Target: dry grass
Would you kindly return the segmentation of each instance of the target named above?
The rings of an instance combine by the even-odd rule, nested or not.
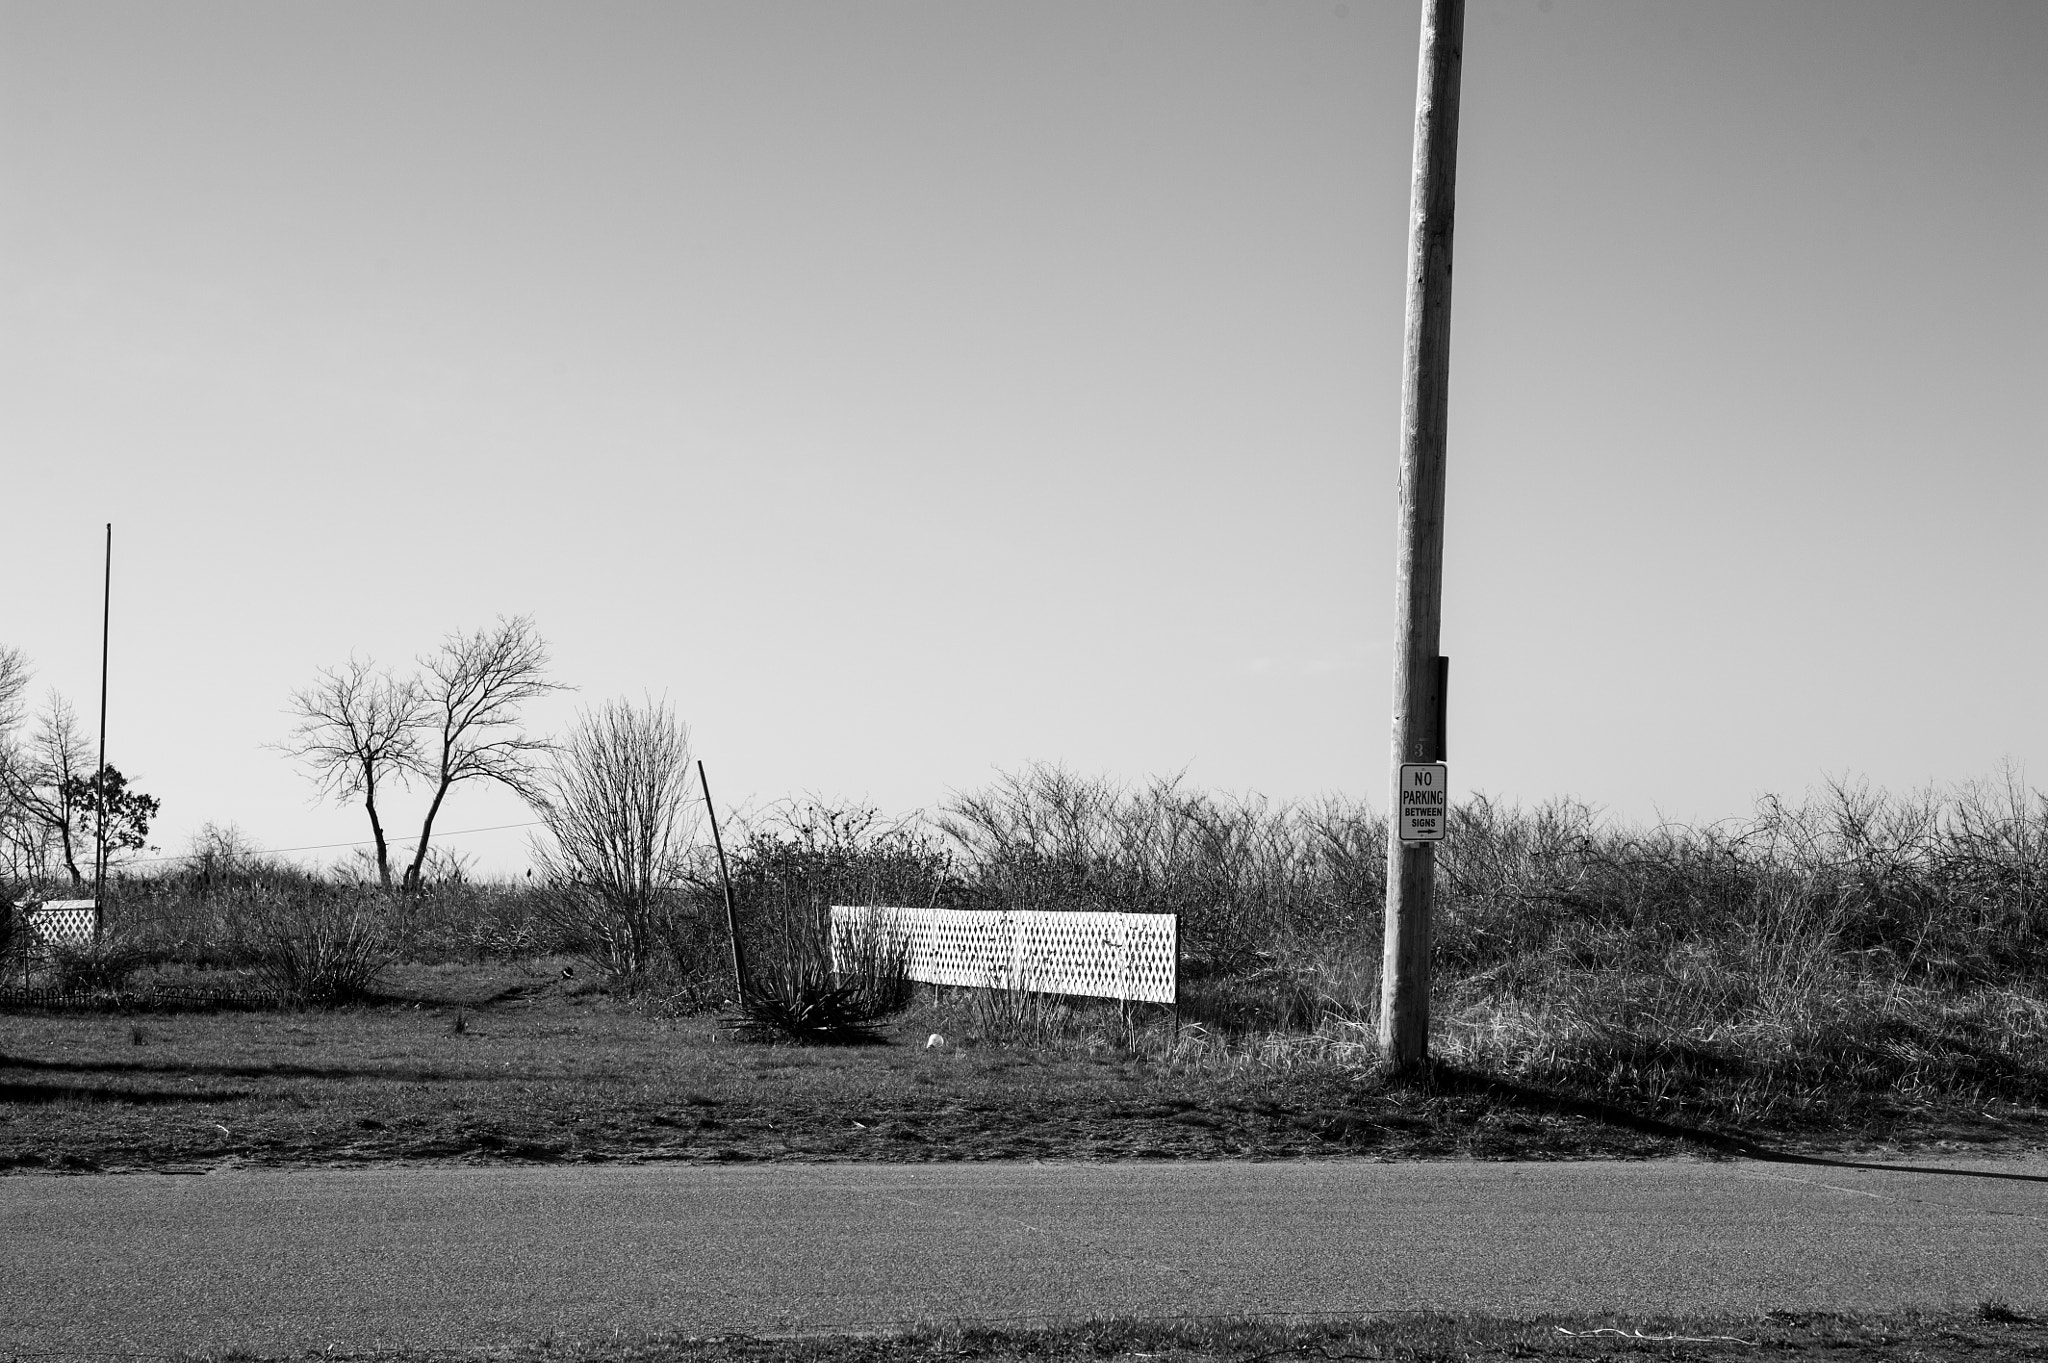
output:
[[[1031,1045],[1007,1044],[981,1030],[984,1005],[970,994],[926,995],[884,1027],[888,1044],[863,1047],[766,1046],[722,1041],[710,1016],[665,1017],[560,976],[558,959],[520,966],[415,968],[393,973],[405,996],[369,1007],[280,1013],[15,1015],[0,1060],[0,1165],[31,1169],[145,1169],[228,1163],[279,1166],[400,1160],[893,1160],[1653,1155],[1681,1148],[1684,1134],[1631,1127],[1594,1113],[1538,1106],[1452,1084],[1396,1088],[1345,1064],[1269,1064],[1190,1027],[1175,1041],[1169,1019],[1145,1018],[1117,1045],[1106,1017],[1075,1011],[1069,1032]]]
[[[1648,1114],[1757,1131],[1883,1126],[1914,1114],[1959,1116],[2038,1109],[2048,1101],[2048,995],[2037,985],[1952,991],[1883,978],[1825,975],[1797,989],[1766,989],[1748,998],[1729,998],[1731,975],[1710,963],[1694,965],[1695,950],[1679,950],[1628,971],[1557,968],[1536,988],[1510,992],[1502,979],[1457,982],[1435,1048],[1437,1056],[1467,1069],[1600,1097]]]
[[[1457,808],[1440,864],[1433,1073],[1393,1086],[1373,1064],[1384,824],[1358,805],[1271,806],[1189,792],[1169,780],[1130,790],[1040,767],[953,802],[941,821],[949,836],[814,806],[790,807],[742,836],[735,868],[747,945],[765,971],[819,960],[827,905],[865,901],[1172,911],[1183,916],[1180,1030],[1097,1005],[1028,994],[927,997],[881,1032],[896,1044],[826,1060],[775,1060],[746,1119],[679,1130],[666,1093],[697,1092],[731,1105],[722,1077],[757,1063],[713,1042],[700,1010],[728,993],[721,916],[686,903],[670,924],[668,970],[614,981],[614,994],[500,998],[455,1034],[454,1009],[475,1007],[463,971],[518,977],[536,952],[584,949],[545,892],[447,882],[405,900],[259,863],[122,887],[115,914],[122,960],[171,970],[260,967],[278,926],[338,917],[377,928],[357,945],[421,963],[362,985],[418,1001],[330,1015],[180,1020],[174,1033],[194,1092],[225,1075],[247,1090],[192,1128],[277,1133],[205,1148],[252,1159],[436,1157],[516,1150],[558,1158],[685,1151],[676,1158],[835,1158],[872,1152],[878,1126],[909,1132],[892,1157],[1002,1157],[1015,1154],[1548,1153],[1667,1149],[1677,1140],[1841,1148],[2038,1136],[2048,1109],[2048,802],[2012,781],[1899,797],[1839,784],[1796,807],[1767,799],[1748,821],[1629,830],[1569,801],[1521,811],[1476,798]],[[28,1130],[106,1128],[69,1148],[81,1159],[122,1158],[123,1109],[184,1111],[167,1096],[121,1099],[125,1032],[85,1045],[97,1021],[24,1019],[8,1045],[0,1141],[32,1154]],[[296,1027],[340,1083],[286,1099],[271,1075],[221,1067],[277,1045],[280,1027]],[[410,1092],[433,1121],[413,1122],[381,1085],[397,1071],[424,1075]],[[1024,1099],[985,1096],[986,1076],[1022,1068],[1034,1078]],[[78,1046],[76,1097],[52,1100],[51,1062]],[[855,1127],[838,1116],[872,1092],[892,1114]],[[467,1062],[514,1036],[514,1053],[483,1077]],[[531,1122],[510,1099],[523,1081],[541,1085]],[[594,1126],[562,1117],[594,1102],[617,1118]],[[251,1126],[244,1103],[298,1103]],[[570,1072],[585,1054],[598,1061],[584,1093]],[[922,1051],[934,1031],[970,1045]]]
[[[1432,1050],[1454,1075],[1737,1136],[1889,1140],[1948,1127],[1958,1140],[2009,1121],[2034,1122],[2048,1100],[2048,800],[2011,779],[1901,797],[1837,782],[1796,807],[1768,798],[1747,821],[1630,830],[1568,800],[1526,811],[1476,798],[1459,806],[1439,861]],[[972,822],[959,836],[1001,878],[1085,887],[1093,906],[1180,910],[1191,945],[1183,964],[1182,1010],[1230,1048],[1268,1063],[1370,1063],[1377,1005],[1383,824],[1359,808],[1232,805],[1161,783],[1132,793],[1039,770],[966,803]]]
[[[0,1166],[28,1169],[155,1169],[229,1164],[282,1167],[380,1161],[727,1161],[1276,1158],[1556,1158],[1730,1151],[1724,1133],[1546,1086],[1450,1066],[1397,1084],[1378,1071],[1361,1039],[1327,1035],[1234,1039],[1153,1013],[1124,1022],[1117,1009],[1043,1000],[1058,1025],[1019,1039],[976,991],[927,993],[881,1027],[885,1045],[820,1047],[733,1043],[707,1015],[668,1017],[560,974],[561,960],[519,964],[406,968],[393,972],[397,993],[372,1006],[276,1013],[17,1014],[0,1057]],[[1789,1150],[1842,1150],[1953,1141],[2048,1142],[2048,1112],[2009,1105],[1970,1114],[1903,1101],[1856,1127],[1791,1123],[1750,1133]]]
[[[1751,822],[1715,828],[1612,834],[1569,806],[1517,819],[1483,805],[1466,812],[1473,827],[1446,872],[1454,881],[1445,946],[1452,968],[1439,983],[1437,1054],[1472,1070],[1586,1095],[1673,1120],[1767,1130],[1881,1127],[1908,1114],[1973,1123],[1982,1114],[2035,1109],[2048,1100],[2048,807],[2013,784],[1899,798],[1839,784],[1797,810],[1768,800]]]

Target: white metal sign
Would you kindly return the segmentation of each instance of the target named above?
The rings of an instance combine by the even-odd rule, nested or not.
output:
[[[1448,785],[1446,765],[1441,763],[1401,764],[1399,769],[1398,802],[1399,839],[1405,842],[1439,841],[1444,838],[1448,820]]]

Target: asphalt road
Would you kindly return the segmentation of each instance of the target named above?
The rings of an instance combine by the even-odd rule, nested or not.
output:
[[[2048,1161],[1986,1163],[1941,1173],[1737,1162],[1626,1163],[1217,1163],[1050,1165],[432,1168],[0,1179],[0,1351],[54,1353],[491,1344],[548,1335],[609,1335],[615,1328],[760,1332],[879,1327],[921,1319],[1252,1312],[1357,1313],[1438,1308],[1521,1315],[1553,1310],[1645,1312],[1968,1305],[1996,1296],[2024,1309],[2048,1309]]]

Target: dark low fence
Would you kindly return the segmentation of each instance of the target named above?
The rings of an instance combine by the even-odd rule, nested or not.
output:
[[[124,1012],[243,1011],[275,1010],[286,1006],[286,1000],[273,989],[176,986],[163,985],[146,990],[62,990],[50,987],[0,986],[0,1012],[69,1011]]]

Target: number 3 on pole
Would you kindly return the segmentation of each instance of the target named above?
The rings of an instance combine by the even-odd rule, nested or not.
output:
[[[1399,769],[1398,838],[1403,842],[1431,842],[1444,840],[1448,817],[1447,766],[1441,763],[1402,764]]]

